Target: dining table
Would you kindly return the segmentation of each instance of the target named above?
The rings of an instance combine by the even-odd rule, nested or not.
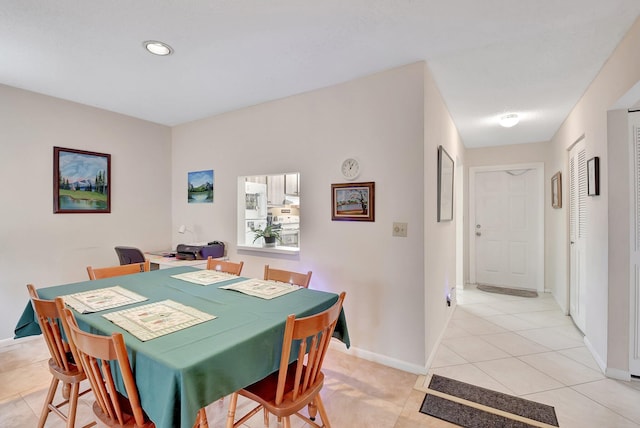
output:
[[[74,310],[74,314],[81,329],[96,334],[109,335],[113,332],[121,332],[124,336],[143,409],[156,426],[169,428],[180,427],[190,428],[194,425],[199,409],[278,370],[286,317],[292,313],[301,318],[320,312],[332,306],[338,300],[338,294],[314,289],[300,288],[274,298],[267,299],[224,288],[248,280],[243,277],[234,277],[211,285],[203,285],[181,279],[180,275],[199,270],[193,267],[178,267],[148,272],[41,288],[37,290],[40,298],[52,299],[92,290],[103,290],[116,286],[147,299],[127,306],[86,313]],[[207,315],[207,320],[158,337],[141,339],[105,317],[122,310],[167,301],[175,302]],[[37,319],[29,301],[15,328],[15,338],[41,333]],[[350,341],[343,307],[333,337],[350,347]]]

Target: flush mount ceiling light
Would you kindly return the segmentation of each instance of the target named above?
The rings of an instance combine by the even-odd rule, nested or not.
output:
[[[173,53],[173,49],[168,45],[162,42],[150,40],[143,42],[143,45],[147,51],[155,55],[161,56],[165,56],[169,55]]]
[[[505,114],[500,117],[500,125],[504,127],[509,128],[514,126],[519,122],[519,118],[518,114],[514,113],[507,113],[509,114]]]

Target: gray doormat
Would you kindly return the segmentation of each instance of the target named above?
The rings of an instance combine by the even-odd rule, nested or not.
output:
[[[468,428],[478,428],[509,427],[517,428],[540,427],[559,427],[554,408],[547,405],[505,394],[433,374],[428,391],[419,412]]]
[[[538,297],[537,291],[533,290],[519,289],[504,287],[487,285],[483,284],[477,284],[477,289],[487,292],[525,297]]]

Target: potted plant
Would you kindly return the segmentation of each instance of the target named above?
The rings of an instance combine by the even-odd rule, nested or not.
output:
[[[267,224],[264,229],[258,228],[251,228],[252,232],[254,232],[255,236],[253,242],[254,242],[260,238],[264,238],[264,247],[271,247],[276,245],[276,240],[282,243],[279,230],[275,230],[272,224]]]

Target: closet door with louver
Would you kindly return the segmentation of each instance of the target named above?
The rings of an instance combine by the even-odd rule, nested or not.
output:
[[[570,314],[576,325],[581,331],[585,332],[586,310],[585,264],[586,234],[586,224],[587,214],[586,209],[587,187],[587,168],[585,143],[584,138],[574,145],[569,154],[569,194],[570,238]]]

